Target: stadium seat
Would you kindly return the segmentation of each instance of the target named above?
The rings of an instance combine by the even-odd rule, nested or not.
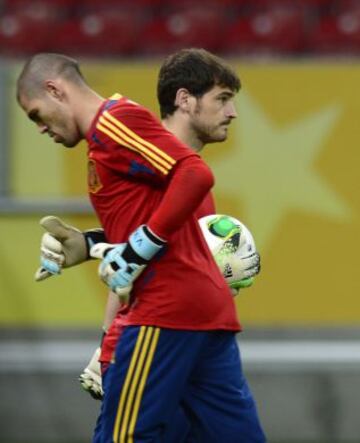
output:
[[[143,8],[151,8],[155,7],[160,4],[162,0],[107,0],[98,1],[100,0],[83,0],[78,3],[78,5],[84,13],[100,13],[107,10],[118,10],[131,8],[139,10]]]
[[[214,51],[218,50],[221,43],[224,22],[222,9],[205,9],[194,7],[191,9],[183,9],[175,10],[161,17],[157,17],[150,21],[144,28],[141,38],[144,44],[140,50],[142,54],[165,54],[183,47],[191,47],[189,46],[202,47]]]
[[[32,20],[10,14],[0,17],[0,53],[6,55],[20,55],[43,51],[51,50],[51,45],[52,37],[57,28],[55,24],[44,21]]]
[[[249,3],[249,0],[197,0],[195,3],[194,0],[181,0],[183,1],[175,0],[162,0],[162,6],[171,9],[180,9],[187,10],[191,9],[195,7],[199,9],[210,9],[212,8],[217,9],[226,7],[231,6],[240,6]]]
[[[51,20],[56,21],[61,19],[69,13],[69,10],[73,3],[73,0],[34,0],[30,1],[26,0],[7,0],[4,5],[5,13],[15,15],[19,17],[23,17],[28,19],[41,21],[44,20]]]
[[[229,27],[223,38],[223,50],[227,53],[244,53],[248,54],[257,53],[279,53],[288,54],[293,52],[302,50],[304,38],[305,26],[305,20],[303,11],[297,8],[278,7],[262,12],[255,13],[247,17],[241,17],[233,22]]]
[[[132,53],[136,48],[140,25],[139,17],[135,11],[125,10],[120,10],[116,13],[108,14],[91,14],[65,22],[60,27],[59,32],[53,42],[54,50],[61,52],[99,56],[108,55],[127,55]]]
[[[349,54],[360,54],[360,10],[342,13],[337,16],[328,16],[320,19],[309,32],[307,36],[307,48],[309,53],[324,54],[340,54],[344,55]]]
[[[276,8],[296,8],[300,9],[307,8],[317,8],[331,5],[335,0],[250,0],[246,2],[250,9],[262,10],[267,9],[265,10],[270,10]]]
[[[334,14],[355,11],[359,9],[360,7],[359,0],[333,0],[333,10]]]

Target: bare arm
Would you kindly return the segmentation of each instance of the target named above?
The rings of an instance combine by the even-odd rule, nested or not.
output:
[[[109,291],[108,296],[107,303],[106,303],[104,319],[103,326],[104,331],[107,332],[116,316],[117,313],[121,305],[118,295],[111,291]]]

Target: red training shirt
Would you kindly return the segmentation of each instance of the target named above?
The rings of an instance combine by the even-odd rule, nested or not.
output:
[[[158,211],[165,219],[162,202],[168,195],[175,195],[170,188],[182,166],[192,157],[199,164],[203,163],[199,156],[163,127],[160,121],[146,109],[124,97],[117,96],[103,102],[87,134],[89,165],[89,189],[90,197],[109,242],[114,243],[125,242],[133,231],[142,224],[148,224]],[[153,259],[135,282],[132,292],[133,302],[124,320],[124,325],[152,325],[167,328],[191,330],[214,330],[218,329],[240,331],[232,295],[207,246],[198,224],[196,210],[200,206],[201,200],[195,209],[167,239],[168,243],[164,251]],[[197,191],[195,178],[187,184],[189,194],[181,197],[194,204],[192,197]],[[178,209],[177,204],[167,208],[170,220]],[[161,226],[157,219],[153,224]]]

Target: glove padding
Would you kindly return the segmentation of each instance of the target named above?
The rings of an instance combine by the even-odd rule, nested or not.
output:
[[[233,295],[237,295],[239,289],[248,287],[252,285],[254,281],[254,277],[259,273],[261,268],[260,263],[260,256],[257,251],[249,256],[240,258],[235,256],[229,256],[225,259],[231,270],[232,274],[232,281],[228,284],[232,290]]]
[[[97,348],[92,357],[89,363],[82,373],[79,377],[80,383],[83,389],[88,392],[94,399],[101,400],[103,397],[103,393],[101,373],[101,368],[99,360],[101,351],[101,349]]]
[[[61,273],[62,268],[66,268],[74,266],[83,262],[89,259],[89,246],[99,240],[104,241],[104,235],[102,230],[91,230],[83,232],[72,226],[66,224],[60,218],[53,216],[46,216],[40,220],[40,225],[47,231],[43,236],[41,242],[41,256],[40,260],[41,266],[35,273],[35,281],[41,281],[53,275]]]
[[[134,280],[138,277],[145,267],[145,265],[138,265],[135,263],[127,263],[121,255],[126,246],[126,243],[118,244],[98,243],[91,248],[90,253],[93,258],[103,259],[98,269],[98,273],[101,279],[112,291],[116,293],[122,303],[128,303]]]
[[[157,254],[165,245],[164,241],[153,234],[147,226],[142,225],[131,234],[127,243],[116,244],[100,243],[93,246],[90,251],[90,255],[95,258],[100,258],[102,261],[98,268],[99,275],[102,280],[111,290],[117,294],[122,302],[127,302],[135,279],[139,276],[153,256]]]

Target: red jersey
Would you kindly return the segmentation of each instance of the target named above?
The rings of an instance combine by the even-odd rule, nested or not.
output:
[[[159,205],[171,181],[176,164],[187,157],[198,155],[164,128],[159,120],[143,107],[123,97],[116,97],[105,101],[95,118],[87,135],[89,164],[89,189],[90,197],[109,242],[114,243],[125,242],[133,231],[142,224],[146,224]],[[180,228],[175,231],[168,240],[166,250],[152,260],[134,284],[132,292],[133,302],[124,320],[124,325],[153,325],[166,328],[194,330],[213,330],[220,329],[238,331],[240,327],[231,293],[206,244],[197,221],[199,214],[193,213]]]

